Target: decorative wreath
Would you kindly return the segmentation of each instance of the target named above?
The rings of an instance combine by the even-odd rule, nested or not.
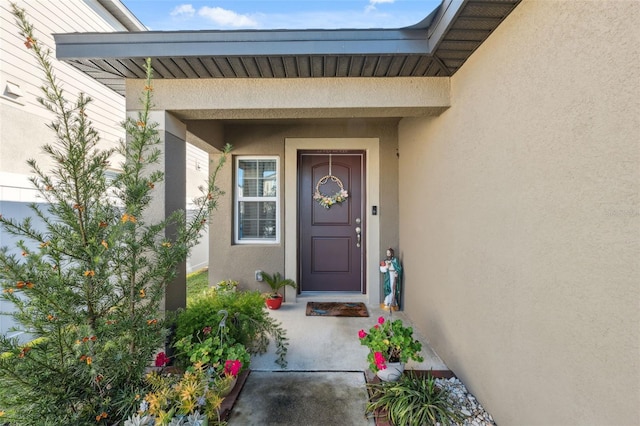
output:
[[[328,210],[332,205],[341,203],[347,199],[349,195],[347,191],[345,190],[341,181],[338,177],[331,175],[326,175],[317,182],[315,192],[313,198],[315,200],[322,206]],[[326,184],[329,180],[333,181],[339,186],[340,190],[331,196],[326,195],[320,192],[320,186]]]

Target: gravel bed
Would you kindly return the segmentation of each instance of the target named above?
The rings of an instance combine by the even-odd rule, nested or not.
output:
[[[482,406],[458,378],[453,377],[448,379],[436,379],[435,383],[442,388],[446,389],[450,392],[450,397],[466,418],[462,425],[467,426],[495,426],[496,424],[492,417]]]

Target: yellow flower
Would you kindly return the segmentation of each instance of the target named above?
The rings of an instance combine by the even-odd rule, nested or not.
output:
[[[108,243],[104,240],[102,240],[101,245],[104,246],[105,249],[108,249]]]
[[[6,414],[5,411],[0,411],[0,417],[2,417]]]
[[[171,243],[169,242],[164,242],[163,241],[162,246],[167,248],[171,247]]]
[[[92,363],[92,357],[86,357],[86,361],[87,365],[91,365]]]
[[[95,271],[91,270],[88,270],[84,272],[84,276],[87,277],[94,277],[95,275]]]
[[[140,298],[144,298],[146,295],[145,291],[144,289],[140,289],[139,293],[140,297]]]

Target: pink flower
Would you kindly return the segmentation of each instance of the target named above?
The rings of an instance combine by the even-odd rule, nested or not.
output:
[[[362,330],[359,330],[358,335],[360,339],[366,338],[367,334],[364,330],[360,329]]]
[[[381,315],[378,319],[378,323],[381,324],[383,324],[385,321],[384,317],[382,316]]]
[[[237,376],[242,366],[242,363],[238,360],[227,360],[225,363],[224,370],[224,374],[226,375]]]
[[[203,333],[203,334],[207,335],[211,333],[212,329],[210,326],[205,326],[207,327],[204,327],[202,331]]]
[[[162,367],[168,363],[170,359],[166,355],[164,352],[161,352],[157,354],[155,361],[155,366],[158,367]]]
[[[379,329],[379,325],[377,323],[374,327],[375,329]]]
[[[378,369],[381,370],[386,369],[385,359],[382,353],[380,352],[375,352],[374,355],[374,360]]]

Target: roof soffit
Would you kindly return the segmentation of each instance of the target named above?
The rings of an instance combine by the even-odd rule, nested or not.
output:
[[[436,10],[415,26],[397,29],[311,30],[184,31],[174,32],[147,31],[131,33],[79,33],[55,35],[57,57],[96,79],[121,94],[125,93],[125,78],[144,79],[144,58],[153,57],[155,79],[237,78],[393,77],[428,77],[453,75],[469,57],[522,0],[445,0]]]

